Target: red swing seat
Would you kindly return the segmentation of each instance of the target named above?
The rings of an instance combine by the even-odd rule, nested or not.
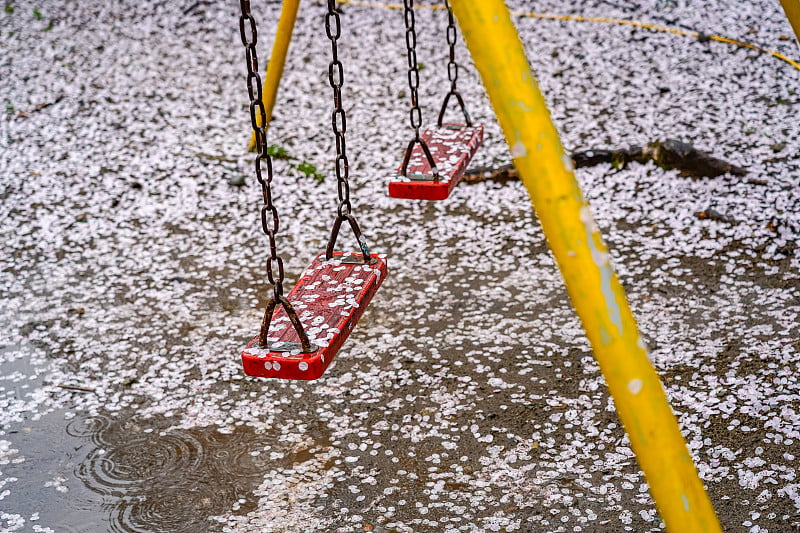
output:
[[[258,334],[249,342],[242,352],[242,360],[245,374],[251,376],[303,380],[313,380],[319,378],[328,367],[354,327],[387,274],[386,256],[382,254],[371,254],[372,262],[365,265],[361,253],[345,254],[336,251],[330,261],[325,261],[325,253],[319,254],[305,271],[287,297],[296,311],[310,342],[318,348],[313,353],[301,353],[300,339],[283,307],[278,306],[272,317],[268,340],[270,348],[260,348]]]
[[[388,186],[388,193],[391,198],[430,200],[445,200],[463,175],[477,150],[482,142],[484,129],[482,125],[468,126],[461,124],[442,124],[444,125],[425,130],[421,137],[428,147],[439,171],[440,180],[435,180],[429,163],[420,144],[414,146],[408,165],[406,176],[401,176],[402,166],[397,168],[397,173]]]

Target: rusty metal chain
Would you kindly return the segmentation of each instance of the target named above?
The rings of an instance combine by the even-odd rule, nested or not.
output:
[[[418,96],[419,80],[419,70],[416,51],[416,39],[414,0],[404,0],[405,39],[407,48],[408,80],[411,97],[410,122],[415,135],[408,145],[401,166],[401,175],[407,176],[407,169],[415,144],[419,143],[428,161],[435,180],[439,178],[438,170],[427,144],[421,137],[420,130],[422,119]]]
[[[448,23],[446,35],[447,42],[449,46],[449,59],[447,69],[448,80],[451,82],[450,90],[446,96],[438,117],[437,124],[440,128],[442,126],[445,113],[450,96],[454,95],[457,99],[465,118],[466,125],[471,127],[472,123],[471,118],[467,111],[462,97],[457,88],[459,66],[455,58],[455,50],[457,42],[457,30],[453,13],[448,0],[445,0],[445,4],[448,14]]]
[[[337,9],[336,0],[327,0],[328,11],[325,17],[325,23],[326,33],[331,43],[332,60],[329,64],[328,76],[330,85],[333,91],[333,100],[334,108],[331,115],[332,128],[334,133],[336,149],[335,170],[338,198],[337,217],[333,225],[326,252],[326,259],[331,260],[341,223],[347,220],[357,239],[365,264],[372,261],[368,247],[355,218],[352,214],[352,205],[350,197],[349,172],[349,163],[346,150],[346,132],[347,128],[346,113],[343,107],[341,90],[344,82],[344,76],[343,65],[338,56],[338,40],[341,35],[341,24],[340,15]]]
[[[445,0],[445,5],[448,12],[448,24],[446,34],[447,42],[449,46],[449,60],[447,69],[448,77],[451,84],[450,92],[457,92],[458,67],[459,67],[455,59],[455,49],[457,42],[457,31],[454,16],[450,7],[448,0]]]
[[[413,0],[404,0],[404,16],[406,32],[405,37],[407,49],[408,77],[412,106],[410,112],[410,120],[412,128],[415,130],[415,138],[419,139],[422,120],[418,99],[419,75],[419,71],[416,50],[416,38],[414,4]]]
[[[268,153],[266,127],[266,112],[261,93],[262,85],[256,48],[257,42],[257,26],[250,9],[250,0],[240,0],[241,13],[239,25],[241,40],[245,48],[247,68],[247,87],[250,100],[249,107],[251,125],[255,134],[257,154],[255,161],[255,172],[257,180],[261,187],[263,205],[260,212],[262,229],[269,239],[269,257],[266,264],[267,276],[273,290],[273,296],[268,304],[262,323],[259,343],[263,349],[268,346],[267,336],[274,308],[278,304],[282,305],[300,337],[303,352],[314,352],[291,304],[283,295],[284,267],[282,259],[277,253],[276,236],[280,227],[278,212],[273,203],[271,185],[273,178],[273,170],[271,158]],[[261,173],[266,169],[266,179]]]

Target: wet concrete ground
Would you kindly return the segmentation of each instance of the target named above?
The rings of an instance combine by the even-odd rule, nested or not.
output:
[[[356,213],[374,251],[388,254],[390,274],[327,375],[315,383],[295,383],[247,378],[241,374],[239,352],[257,329],[265,301],[265,240],[258,226],[259,195],[245,150],[248,117],[236,7],[203,3],[12,3],[0,16],[0,98],[5,106],[0,126],[0,523],[1,531],[287,531],[658,531],[664,529],[520,183],[461,185],[447,202],[429,204],[387,199],[384,186],[409,138],[401,14],[368,8],[344,7],[345,101]],[[578,173],[709,494],[726,531],[793,531],[800,527],[798,338],[799,188],[798,72],[783,61],[745,49],[611,25],[519,19],[520,32],[567,149],[610,148],[674,136],[750,169],[749,176],[694,180],[650,166],[581,169]],[[283,219],[279,245],[291,280],[323,249],[335,207],[327,75],[328,48],[318,3],[303,5],[270,137],[295,159],[276,162],[276,203]],[[647,2],[624,7],[597,1],[581,6],[581,14],[632,18],[736,37],[797,57],[788,24],[774,4],[760,1],[733,9],[726,3]],[[423,115],[431,122],[446,88],[442,13],[419,11]],[[510,159],[473,69],[466,68],[459,79],[473,117],[488,129],[475,165],[505,164]],[[279,5],[255,3],[265,58]],[[295,168],[309,162],[330,176],[319,186]],[[536,10],[572,13],[572,4],[552,0]],[[701,220],[695,213],[712,208],[730,220]]]

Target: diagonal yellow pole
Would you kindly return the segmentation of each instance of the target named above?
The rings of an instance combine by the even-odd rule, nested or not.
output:
[[[798,44],[800,44],[800,0],[780,0],[785,13],[794,31]]]
[[[262,87],[262,97],[266,113],[266,128],[268,128],[272,117],[272,113],[284,67],[299,7],[300,0],[284,0],[273,46]],[[255,149],[255,133],[251,132],[249,147],[250,152]],[[260,114],[256,113],[257,124],[261,126]]]
[[[721,532],[720,525],[697,473],[656,372],[650,362],[622,288],[609,261],[609,255],[574,176],[570,158],[565,154],[541,93],[527,62],[523,47],[503,0],[451,0],[451,5],[502,128],[521,178],[528,191],[546,237],[564,278],[568,293],[586,332],[616,405],[619,416],[628,434],[661,516],[668,530],[676,533]]]

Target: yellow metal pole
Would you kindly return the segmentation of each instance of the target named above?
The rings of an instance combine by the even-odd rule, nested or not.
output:
[[[780,0],[786,15],[794,31],[798,44],[800,44],[800,0]]]
[[[273,46],[262,87],[262,97],[266,113],[266,128],[268,128],[272,117],[272,113],[289,46],[299,7],[300,0],[284,0]],[[255,133],[252,131],[249,144],[249,151],[255,150]],[[257,112],[256,116],[257,124],[262,126],[260,116]]]
[[[609,261],[609,255],[574,175],[570,158],[565,154],[543,98],[526,59],[523,47],[503,0],[451,0],[452,7],[504,133],[521,178],[528,191],[546,237],[563,275],[570,298],[582,322],[615,402],[619,416],[628,434],[661,516],[669,532],[721,532],[720,525],[697,473],[656,372],[650,362],[622,288]]]

